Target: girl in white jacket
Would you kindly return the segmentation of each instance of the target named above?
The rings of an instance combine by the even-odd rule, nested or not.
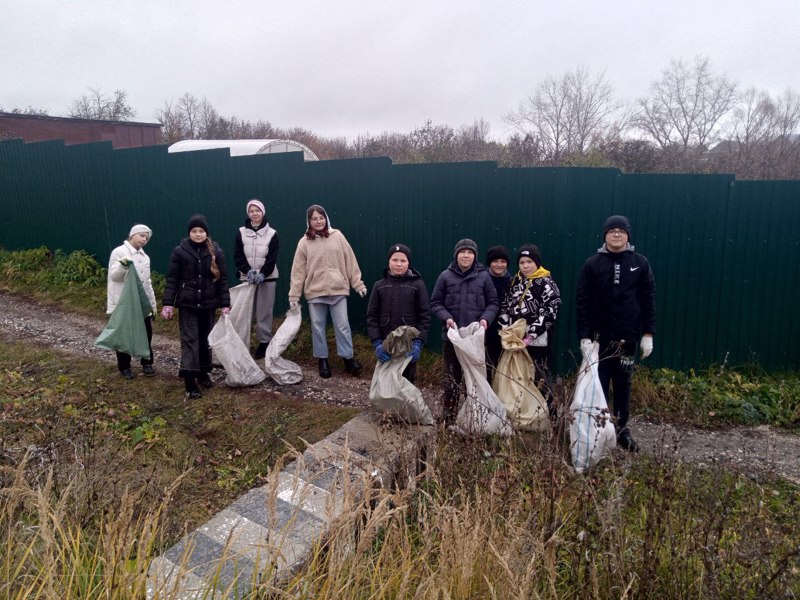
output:
[[[152,319],[157,309],[156,301],[151,279],[150,257],[142,250],[152,237],[152,230],[145,225],[137,224],[132,227],[127,240],[123,244],[112,251],[109,261],[107,284],[107,313],[111,314],[119,301],[129,269],[133,265],[136,269],[152,308],[152,313],[145,316],[145,324],[149,345],[152,339]],[[122,377],[132,380],[135,376],[131,369],[131,355],[117,351],[116,355],[118,368]],[[141,359],[143,373],[147,376],[154,375],[152,347],[150,357]]]

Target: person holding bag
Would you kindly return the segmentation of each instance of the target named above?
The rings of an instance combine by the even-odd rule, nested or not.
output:
[[[118,304],[131,264],[135,268],[143,287],[152,308],[152,313],[146,315],[144,321],[150,352],[149,357],[142,357],[140,362],[145,376],[153,376],[155,373],[152,349],[152,320],[157,311],[157,306],[151,278],[150,258],[144,251],[144,247],[152,237],[152,231],[147,225],[137,224],[132,227],[126,241],[112,251],[109,261],[107,280],[107,314],[111,314]],[[130,380],[136,376],[131,369],[131,355],[117,350],[116,354],[118,370],[123,378]]]
[[[555,323],[561,303],[560,291],[549,271],[542,266],[542,260],[539,248],[532,244],[524,244],[519,249],[517,254],[518,271],[512,279],[510,287],[501,304],[498,320],[500,327],[504,329],[520,319],[524,319],[526,324],[523,341],[535,367],[535,379],[547,401],[549,407],[552,402],[551,382],[548,364],[549,354],[549,332]]]
[[[416,363],[426,342],[431,319],[428,292],[420,273],[410,267],[411,251],[409,247],[403,244],[394,244],[388,250],[388,266],[384,271],[384,277],[375,283],[371,292],[367,312],[367,328],[369,337],[376,351],[377,360],[382,363],[390,361],[391,356],[383,347],[383,342],[390,333],[400,326],[415,327],[419,332],[408,355],[413,359],[402,374],[410,383],[415,383]]]
[[[256,321],[256,333],[258,345],[254,353],[255,359],[263,359],[272,336],[273,311],[278,274],[276,263],[278,255],[279,244],[277,232],[269,225],[263,203],[257,199],[252,199],[247,202],[246,209],[247,217],[243,226],[239,229],[234,241],[234,260],[241,280],[255,286],[254,310]]]
[[[214,324],[216,308],[221,308],[223,316],[230,311],[230,299],[227,280],[226,261],[221,247],[209,237],[207,219],[202,215],[194,214],[187,224],[188,236],[173,250],[170,260],[163,300],[162,317],[170,320],[173,316],[175,307],[179,308],[179,324],[181,344],[181,358],[179,376],[184,378],[187,398],[194,399],[202,397],[198,384],[206,388],[212,387],[213,383],[209,376],[212,368],[208,336]]]

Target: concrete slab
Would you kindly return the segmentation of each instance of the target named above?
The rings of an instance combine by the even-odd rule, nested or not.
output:
[[[318,542],[324,538],[332,522],[364,497],[365,492],[379,482],[390,484],[400,463],[415,455],[419,437],[432,429],[389,425],[382,422],[373,414],[365,413],[355,417],[338,430],[305,451],[282,470],[273,474],[267,485],[249,491],[152,562],[148,575],[148,598],[152,599],[158,591],[160,598],[201,598],[214,582],[217,588],[215,598],[235,597],[245,593],[260,581],[279,582],[306,560]]]

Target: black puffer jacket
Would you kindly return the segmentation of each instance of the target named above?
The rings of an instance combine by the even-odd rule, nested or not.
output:
[[[496,290],[488,271],[482,264],[476,263],[466,272],[462,272],[455,261],[438,277],[431,298],[431,310],[442,322],[442,339],[447,340],[446,320],[452,318],[458,327],[463,327],[482,319],[490,323],[495,319],[499,309],[499,303]]]
[[[426,343],[430,324],[430,305],[428,292],[422,277],[417,271],[410,269],[402,276],[392,276],[386,268],[383,278],[374,284],[370,297],[367,312],[367,320],[368,334],[371,340],[384,339],[392,331],[401,325],[412,326],[419,330],[419,339]]]
[[[186,238],[173,250],[170,260],[163,300],[163,305],[190,308],[203,308],[208,309],[230,307],[230,299],[227,280],[226,261],[223,251],[216,242],[212,242],[216,256],[216,262],[220,272],[220,278],[214,283],[211,271],[211,256],[206,243],[196,244]]]
[[[597,253],[586,260],[579,278],[576,297],[577,319],[577,331],[579,338],[593,339],[597,333],[601,342],[637,341],[643,333],[655,335],[655,282],[648,260],[642,255],[635,253],[633,245],[619,253],[608,252],[604,245]]]

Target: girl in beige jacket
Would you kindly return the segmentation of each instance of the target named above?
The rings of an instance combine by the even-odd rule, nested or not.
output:
[[[319,361],[319,375],[325,379],[331,376],[326,335],[327,316],[329,312],[333,321],[338,355],[343,358],[346,371],[357,376],[362,367],[353,357],[352,337],[347,314],[347,298],[351,286],[363,299],[367,292],[358,263],[351,247],[342,233],[338,230],[331,228],[328,216],[324,208],[318,205],[311,205],[307,211],[307,228],[304,236],[299,240],[292,265],[289,298],[290,307],[294,307],[299,301],[301,292],[307,299],[311,323],[313,354]]]

